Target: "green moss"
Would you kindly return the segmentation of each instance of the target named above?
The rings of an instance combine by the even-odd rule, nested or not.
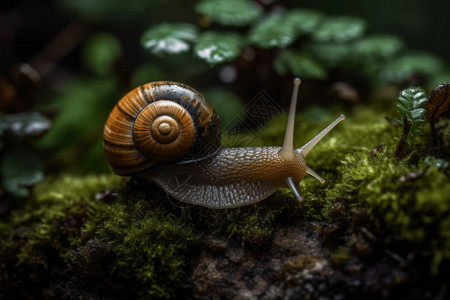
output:
[[[427,169],[425,158],[430,152],[424,145],[430,143],[427,135],[418,137],[412,154],[401,162],[395,159],[393,153],[402,129],[391,125],[384,119],[384,113],[376,110],[360,109],[357,113],[351,114],[308,154],[307,164],[328,181],[323,185],[309,175],[300,183],[305,201],[297,203],[288,189],[282,189],[267,199],[257,204],[230,210],[215,210],[184,204],[170,199],[156,186],[136,180],[123,179],[113,175],[89,175],[82,177],[65,176],[48,179],[35,188],[33,197],[11,213],[7,220],[0,222],[2,269],[0,279],[9,282],[7,288],[15,288],[28,281],[39,282],[53,275],[51,270],[68,268],[76,271],[84,278],[99,278],[106,274],[125,285],[131,294],[146,298],[169,298],[178,295],[186,285],[187,270],[197,257],[202,235],[225,234],[246,246],[261,248],[271,239],[274,227],[281,223],[291,224],[299,219],[332,223],[339,219],[353,219],[352,211],[362,208],[368,212],[377,235],[388,246],[402,243],[430,260],[431,273],[438,274],[442,265],[450,261],[450,191],[449,170],[432,166],[419,178],[403,181],[399,179],[410,173]],[[301,116],[296,125],[296,147],[302,146],[333,120],[339,114],[324,114],[316,121]],[[255,145],[281,145],[286,119],[284,115],[270,123],[267,130],[258,131]],[[333,256],[336,261],[345,261],[346,252],[340,248]],[[336,217],[336,203],[345,206],[344,215]],[[385,148],[370,157],[370,151],[383,142]],[[11,277],[18,269],[27,275],[20,277]]]
[[[112,264],[112,269],[115,274],[122,276],[133,281],[136,293],[146,297],[168,298],[173,297],[173,292],[176,288],[185,287],[184,270],[189,261],[189,252],[188,246],[199,238],[198,234],[194,233],[191,226],[173,215],[168,214],[162,209],[152,209],[146,200],[142,199],[134,206],[134,210],[130,212],[126,205],[118,204],[112,205],[106,212],[105,221],[96,234],[101,237],[109,237],[108,244],[117,259]]]
[[[227,214],[227,219],[225,223],[226,231],[230,237],[235,237],[243,245],[245,244],[256,248],[261,246],[265,243],[269,242],[273,232],[273,229],[276,223],[285,222],[290,220],[296,216],[301,206],[291,195],[287,195],[287,189],[283,189],[276,193],[270,198],[255,205],[229,211]]]
[[[99,276],[99,271],[94,268],[102,265],[103,256],[92,256],[93,252],[108,252],[112,259],[106,267],[117,277],[132,281],[136,294],[145,297],[168,298],[185,285],[182,280],[185,268],[189,261],[188,245],[198,239],[199,235],[193,232],[192,227],[162,207],[153,207],[158,201],[158,194],[144,194],[139,190],[133,192],[121,177],[110,175],[92,175],[83,177],[66,176],[47,180],[36,188],[34,198],[29,200],[23,207],[13,212],[9,219],[9,223],[0,222],[2,242],[1,255],[3,262],[11,268],[17,267],[26,269],[29,277],[18,281],[42,281],[49,276],[50,267],[59,264],[68,264],[71,268],[83,271],[83,277]]]
[[[331,262],[335,265],[339,266],[344,264],[352,257],[347,248],[343,246],[339,246],[336,251],[331,254]]]
[[[13,212],[10,217],[9,226],[5,223],[0,223],[2,227],[9,229],[1,231],[3,243],[7,251],[12,249],[17,259],[17,265],[26,265],[32,268],[46,268],[49,256],[57,254],[61,257],[65,254],[66,247],[77,243],[84,222],[90,209],[92,209],[92,198],[96,199],[94,194],[108,188],[119,187],[121,179],[116,176],[92,176],[82,178],[64,177],[57,179],[48,179],[36,188],[34,201],[29,201],[20,209]]]

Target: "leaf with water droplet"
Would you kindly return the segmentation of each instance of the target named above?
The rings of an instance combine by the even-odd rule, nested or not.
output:
[[[141,36],[141,43],[144,48],[150,50],[150,52],[157,55],[168,54],[177,54],[185,52],[191,48],[191,44],[197,40],[197,29],[193,24],[179,23],[161,23],[150,28]]]
[[[245,40],[241,36],[234,34],[228,33],[214,32],[210,31],[202,34],[199,38],[194,48],[195,54],[200,58],[210,64],[213,65],[221,63],[232,60],[241,54],[242,48],[245,44]]]
[[[295,23],[291,22],[286,22],[284,15],[280,14],[274,14],[259,22],[256,26],[252,28],[248,36],[249,41],[254,44],[262,48],[271,48],[275,47],[284,48],[293,42],[298,36],[298,32],[295,27]]]
[[[337,16],[335,17],[330,17],[322,21],[316,29],[313,34],[313,39],[317,41],[324,42],[332,42],[341,43],[351,41],[356,39],[362,36],[365,30],[366,26],[366,22],[362,19],[353,17],[345,16]]]
[[[51,126],[51,122],[45,116],[40,113],[36,112],[27,112],[21,113],[8,115],[4,115],[3,120],[0,124],[2,124],[3,130],[12,134],[16,136],[37,136],[41,135],[49,130]]]

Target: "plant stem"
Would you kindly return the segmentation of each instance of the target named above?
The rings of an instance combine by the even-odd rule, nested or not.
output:
[[[403,133],[401,138],[400,139],[395,152],[395,157],[399,160],[403,158],[407,155],[408,152],[407,137],[411,127],[411,123],[407,120],[406,116],[404,117],[403,118]]]

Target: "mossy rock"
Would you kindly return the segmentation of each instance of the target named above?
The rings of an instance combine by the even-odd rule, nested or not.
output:
[[[375,285],[348,286],[350,279],[367,274],[375,274],[371,279],[382,282],[384,272],[390,268],[398,271],[389,283],[384,282],[375,293],[382,296],[382,288],[391,297],[402,291],[412,296],[410,288],[422,275],[424,284],[434,281],[439,283],[450,277],[446,269],[450,261],[450,191],[449,170],[426,165],[423,158],[429,150],[425,145],[431,143],[426,133],[415,140],[416,145],[408,158],[398,161],[392,155],[402,130],[386,121],[385,112],[361,107],[312,150],[307,158],[308,164],[328,181],[322,185],[310,177],[301,182],[305,202],[297,203],[289,191],[282,189],[258,204],[227,210],[213,210],[181,203],[169,197],[155,185],[136,179],[127,179],[112,175],[65,176],[49,178],[35,188],[31,197],[0,222],[1,247],[0,252],[0,295],[5,298],[19,298],[31,296],[46,298],[121,298],[128,296],[143,298],[178,298],[187,297],[204,298],[208,295],[204,288],[209,287],[225,298],[239,297],[239,293],[272,289],[287,297],[296,291],[305,296],[313,297],[318,293],[320,282],[325,282],[319,295],[332,295],[338,279],[349,290],[343,296],[359,295],[372,292]],[[300,115],[295,128],[296,147],[300,147],[336,117],[328,112],[318,123]],[[257,134],[256,144],[281,143],[287,116],[280,116]],[[208,262],[223,268],[217,278],[202,277],[203,268]],[[217,279],[230,277],[229,272],[239,272],[240,282],[229,280],[226,294]],[[436,295],[441,287],[436,284],[423,291]],[[311,237],[311,248],[300,248],[298,232],[304,245]],[[426,171],[416,178],[404,180],[409,173]],[[304,272],[312,272],[310,284],[315,288],[306,285]],[[259,282],[264,285],[258,286],[254,278],[259,271],[265,274]],[[382,143],[386,146],[380,151],[371,151]],[[412,254],[415,260],[407,261]]]

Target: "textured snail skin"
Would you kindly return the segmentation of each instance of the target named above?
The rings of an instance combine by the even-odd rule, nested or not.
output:
[[[294,81],[294,88],[283,147],[227,148],[220,148],[220,124],[213,108],[200,93],[188,86],[175,82],[161,81],[146,84],[131,91],[121,99],[111,113],[104,128],[104,147],[106,159],[116,173],[120,175],[136,175],[157,184],[171,196],[183,202],[219,209],[236,207],[251,204],[265,199],[279,188],[286,187],[291,189],[298,201],[304,200],[297,187],[307,172],[323,183],[326,182],[305,163],[305,156],[325,135],[341,121],[346,118],[342,115],[299,150],[293,148],[295,113],[298,90],[301,81],[297,77]]]
[[[212,208],[230,208],[254,203],[263,200],[281,187],[288,187],[284,179],[292,175],[295,182],[300,182],[306,174],[306,163],[301,153],[296,153],[294,159],[285,159],[279,153],[282,147],[256,147],[252,148],[222,148],[215,157],[194,163],[184,164],[156,164],[153,169],[139,176],[156,183],[172,196],[184,202],[200,205]]]

